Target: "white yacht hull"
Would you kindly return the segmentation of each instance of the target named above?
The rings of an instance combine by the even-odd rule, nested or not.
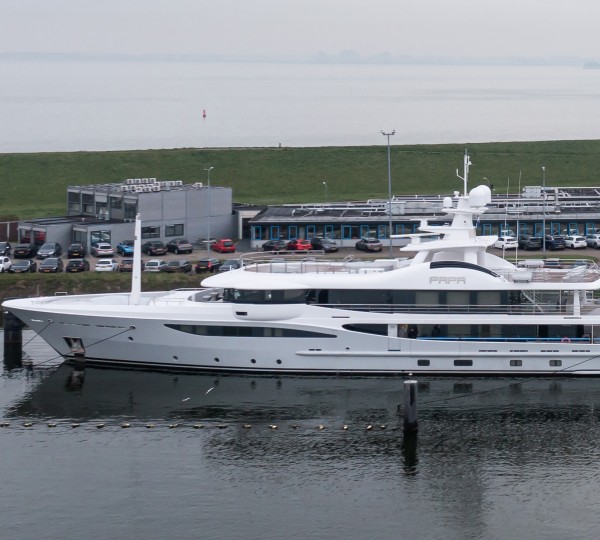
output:
[[[345,329],[344,325],[360,322],[393,325],[420,323],[451,323],[475,324],[487,320],[491,323],[500,323],[511,316],[485,315],[447,315],[388,313],[368,313],[308,305],[294,306],[291,311],[289,306],[269,306],[267,319],[262,306],[241,306],[220,302],[194,302],[186,300],[186,295],[146,295],[141,305],[128,305],[128,295],[99,295],[10,300],[4,305],[36,332],[61,355],[67,358],[80,358],[92,364],[119,365],[144,368],[266,373],[398,374],[544,375],[553,373],[564,375],[600,375],[600,345],[587,340],[528,341],[524,342],[489,340],[438,340],[425,336],[414,338],[364,334]],[[172,327],[187,327],[199,324],[217,328],[274,328],[287,331],[316,333],[310,337],[260,337],[196,335]],[[592,316],[576,320],[558,316],[545,319],[550,324],[600,325],[600,317]],[[522,315],[519,321],[525,324],[540,319]]]

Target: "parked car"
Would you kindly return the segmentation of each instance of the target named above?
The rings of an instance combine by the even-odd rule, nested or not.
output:
[[[301,239],[291,239],[287,244],[286,248],[290,251],[308,251],[312,249],[311,243],[309,240]]]
[[[167,264],[165,260],[161,259],[151,259],[146,262],[144,266],[144,271],[149,272],[158,272],[162,271]]]
[[[500,236],[493,245],[494,248],[501,249],[516,249],[518,246],[518,242],[516,238],[512,236]]]
[[[32,273],[36,272],[37,268],[37,264],[34,260],[28,259],[20,259],[12,262],[12,265],[9,272],[14,273]]]
[[[215,242],[216,242],[216,238],[199,238],[198,240],[198,244],[204,249],[206,249]]]
[[[38,252],[39,248],[36,244],[31,244],[23,243],[19,244],[14,248],[13,257],[18,259],[25,258],[31,258],[35,256]]]
[[[232,270],[241,268],[241,263],[239,259],[228,259],[221,264],[219,268],[219,272],[229,271]]]
[[[85,246],[81,243],[72,243],[68,248],[67,253],[67,257],[70,259],[74,258],[81,259],[85,256],[87,251]]]
[[[221,253],[231,253],[235,252],[236,248],[234,242],[230,239],[217,239],[211,246],[211,250]]]
[[[333,252],[338,252],[338,247],[337,243],[333,240],[329,238],[314,237],[310,239],[312,249],[317,250],[321,250],[326,253]]]
[[[90,270],[90,265],[88,260],[83,258],[78,258],[74,259],[70,259],[67,263],[65,268],[65,272],[71,272],[69,273],[88,271]]]
[[[110,243],[102,242],[95,242],[91,244],[91,254],[97,257],[111,257],[116,253]]]
[[[167,249],[162,241],[155,240],[151,240],[144,243],[141,247],[141,251],[146,254],[152,256],[160,255],[164,255],[167,253]]]
[[[134,241],[132,240],[124,240],[117,244],[117,245],[116,249],[117,253],[123,255],[121,256],[133,255],[134,249]]]
[[[0,273],[4,272],[9,271],[12,266],[12,263],[10,258],[6,256],[0,256]]]
[[[6,241],[1,241],[0,244],[0,255],[9,256],[10,256],[11,252],[11,246],[10,242]]]
[[[269,240],[262,244],[262,251],[279,251],[287,249],[287,241],[283,240]]]
[[[177,238],[170,241],[166,244],[167,250],[176,254],[185,253],[193,253],[193,247],[191,243],[186,239],[181,238]]]
[[[566,247],[575,249],[586,248],[587,244],[585,237],[581,236],[567,236],[565,239],[565,243]]]
[[[193,267],[191,262],[187,260],[172,260],[168,261],[164,267],[162,267],[160,271],[171,273],[178,273],[176,272],[184,273],[191,272]]]
[[[44,259],[49,257],[56,258],[62,256],[62,247],[60,243],[52,242],[47,242],[42,245],[39,249],[36,256],[39,259]]]
[[[48,257],[43,260],[39,266],[38,271],[41,273],[58,273],[63,271],[64,265],[62,259],[58,257]]]
[[[133,270],[133,265],[134,261],[133,258],[123,258],[119,263],[118,271],[121,272],[132,272]]]
[[[520,235],[518,242],[519,248],[526,250],[541,249],[542,245],[541,237],[537,237],[526,235]]]
[[[369,252],[381,252],[383,247],[381,241],[375,238],[362,238],[356,243],[355,247],[357,250],[361,250]]]
[[[588,247],[595,248],[599,248],[600,246],[600,235],[598,234],[591,234],[587,236],[586,237],[586,244]]]
[[[545,235],[545,245],[546,249],[553,250],[565,249],[565,240],[562,236],[550,235]]]
[[[117,271],[119,264],[115,259],[109,258],[103,258],[105,259],[100,259],[96,262],[95,267],[95,272],[110,272]]]
[[[220,266],[221,262],[216,258],[205,258],[199,260],[196,265],[195,270],[196,273],[210,272],[211,273],[217,272]]]

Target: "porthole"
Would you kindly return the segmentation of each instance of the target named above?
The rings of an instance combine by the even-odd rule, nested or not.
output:
[[[283,362],[279,359],[277,359],[276,362],[277,364],[281,364]]]
[[[523,363],[522,360],[512,359],[514,360],[510,360],[510,365],[511,367],[515,367],[522,366]]]
[[[178,356],[173,356],[174,361],[175,360],[178,360]]]
[[[430,360],[426,359],[418,359],[417,363],[419,367],[420,366],[430,366]]]
[[[254,364],[256,363],[256,360],[255,359],[251,359],[251,363]]]
[[[553,367],[561,367],[562,365],[562,360],[550,360],[549,363],[550,366]]]
[[[214,361],[218,363],[220,361],[219,358],[215,357],[214,360]]]
[[[133,341],[134,338],[130,336],[127,338],[131,341]]]

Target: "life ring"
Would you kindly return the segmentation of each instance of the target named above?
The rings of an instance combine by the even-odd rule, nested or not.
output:
[[[563,337],[561,341],[561,343],[569,343],[572,341],[567,337]]]

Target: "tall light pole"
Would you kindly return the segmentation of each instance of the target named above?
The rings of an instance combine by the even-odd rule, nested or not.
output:
[[[207,202],[208,200],[207,223],[207,254],[210,255],[210,249],[211,245],[210,238],[210,229],[211,207],[211,197],[210,176],[210,172],[215,168],[213,166],[204,169],[207,173],[207,177],[208,197]]]
[[[545,166],[542,166],[542,170],[543,184],[542,188],[543,204],[543,220],[542,243],[542,247],[544,254],[546,250],[546,238],[545,240],[546,232],[546,170]]]
[[[325,191],[325,202],[327,202],[328,198],[328,185],[326,181],[323,181],[322,184],[324,185]]]
[[[386,132],[382,130],[381,134],[387,137],[387,150],[388,172],[388,193],[389,205],[388,209],[389,219],[389,229],[388,233],[389,239],[389,248],[390,256],[393,256],[392,241],[392,196],[391,173],[390,143],[390,136],[395,135],[395,129],[390,132]]]

